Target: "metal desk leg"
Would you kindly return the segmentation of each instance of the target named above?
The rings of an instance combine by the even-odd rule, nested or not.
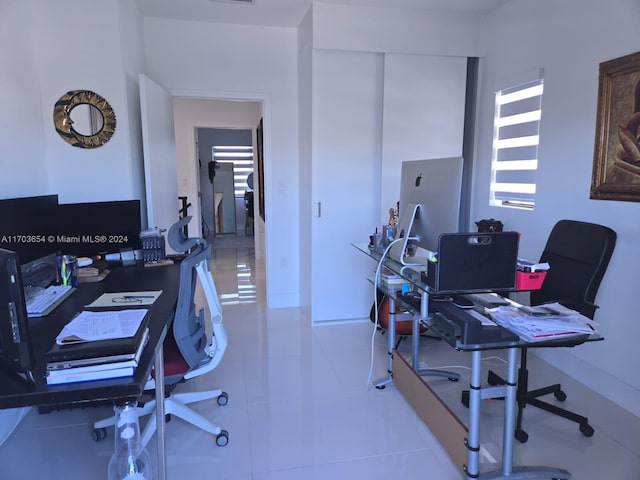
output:
[[[165,395],[164,380],[163,345],[161,342],[156,349],[155,360],[155,390],[156,408],[157,442],[158,480],[166,480],[165,433],[165,408],[164,399]]]
[[[388,384],[392,383],[393,353],[395,346],[395,314],[396,302],[390,295],[388,298],[389,303],[388,334],[388,374],[387,376],[373,382],[374,386],[379,389],[383,388]]]
[[[420,315],[413,315],[412,334],[412,368],[421,376],[437,376],[449,378],[450,380],[455,381],[460,380],[460,375],[456,373],[442,370],[432,369],[419,369],[419,351],[420,329],[420,320],[428,318],[428,307],[429,297],[426,292],[422,292],[421,297],[421,307]]]
[[[481,351],[471,351],[472,360],[469,395],[469,423],[467,445],[468,452],[465,470],[468,479],[473,479],[478,478],[479,470],[479,453],[480,449],[479,434],[480,412],[481,390]]]
[[[565,470],[549,467],[513,467],[513,454],[516,408],[517,348],[509,348],[508,353],[508,360],[505,396],[502,464],[502,469],[483,474],[478,477],[470,475],[478,472],[479,445],[479,413],[481,396],[480,381],[480,375],[481,351],[472,352],[472,377],[470,395],[469,455],[468,453],[469,467],[473,465],[474,469],[468,468],[468,478],[479,478],[483,480],[542,479],[548,479],[567,480],[571,478],[571,474]],[[472,425],[474,432],[472,436]],[[471,448],[472,445],[478,448]]]

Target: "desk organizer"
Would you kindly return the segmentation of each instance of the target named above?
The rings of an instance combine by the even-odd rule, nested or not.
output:
[[[423,273],[423,281],[436,293],[444,293],[505,290],[513,290],[516,285],[516,270],[519,236],[517,232],[488,232],[484,233],[450,233],[440,235],[438,249],[437,262],[428,262],[426,279]]]
[[[547,273],[546,271],[534,272],[526,272],[516,271],[516,290],[538,290],[541,288]]]

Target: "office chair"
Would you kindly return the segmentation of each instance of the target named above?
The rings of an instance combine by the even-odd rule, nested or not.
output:
[[[598,306],[594,304],[597,292],[610,260],[616,243],[616,233],[608,227],[585,222],[570,220],[560,220],[553,227],[539,261],[547,262],[550,266],[541,288],[530,292],[530,304],[535,305],[552,302],[557,302],[592,319]],[[522,419],[524,408],[528,404],[570,420],[579,424],[579,429],[586,437],[592,437],[594,430],[585,417],[543,401],[538,398],[552,393],[558,401],[564,401],[566,397],[559,384],[528,391],[527,348],[522,348],[518,378],[518,388],[517,399],[518,409],[515,436],[522,444],[528,440],[528,435],[522,428]],[[493,385],[504,384],[504,380],[490,370],[488,382]],[[569,341],[554,346],[574,346],[576,342]]]
[[[171,227],[168,234],[169,245],[177,252],[191,252],[181,261],[180,281],[178,297],[172,331],[168,334],[163,345],[163,351],[166,391],[170,393],[165,399],[165,415],[174,415],[216,436],[216,445],[223,446],[228,443],[228,432],[188,407],[189,404],[203,400],[217,398],[218,405],[226,405],[228,401],[228,394],[220,389],[182,393],[172,393],[177,383],[208,373],[220,363],[228,344],[228,338],[222,322],[222,312],[214,282],[209,269],[209,261],[211,257],[211,246],[200,238],[187,238],[184,229],[192,217],[186,216]],[[208,340],[203,308],[196,315],[194,297],[198,280],[202,288],[209,309],[211,336]],[[114,424],[114,416],[94,423],[94,439],[101,440],[106,437],[104,427]],[[142,443],[145,447],[156,429],[156,415],[152,414],[149,419],[142,433]],[[138,409],[139,416],[155,413],[155,400],[150,400]],[[152,375],[144,389],[151,391],[155,389],[155,380]]]

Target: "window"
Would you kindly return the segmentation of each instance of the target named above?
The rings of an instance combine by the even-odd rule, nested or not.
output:
[[[249,190],[247,182],[248,175],[253,172],[254,168],[253,151],[253,146],[212,146],[213,160],[219,162],[234,163],[234,193],[235,197],[243,198],[245,191]]]
[[[514,87],[496,91],[492,164],[491,196],[490,204],[496,206],[507,206],[533,209],[535,203],[536,183],[536,174],[538,163],[539,126],[541,118],[541,102],[543,90],[543,79],[540,79]]]

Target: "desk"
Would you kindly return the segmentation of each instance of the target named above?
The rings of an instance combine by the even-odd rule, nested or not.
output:
[[[420,269],[405,267],[392,260],[385,259],[384,264],[394,272],[400,275],[422,292],[420,311],[413,319],[412,365],[411,366],[394,351],[395,317],[389,314],[389,377],[377,383],[378,388],[393,381],[421,417],[440,439],[454,461],[459,460],[462,445],[466,451],[466,463],[462,467],[468,479],[494,480],[499,479],[551,479],[566,480],[572,477],[568,471],[551,467],[513,467],[513,442],[515,426],[517,377],[517,352],[520,347],[540,347],[556,345],[567,345],[572,342],[566,339],[560,341],[528,343],[522,340],[496,341],[491,343],[463,344],[452,331],[441,327],[445,324],[433,320],[435,315],[429,315],[429,287],[422,282]],[[420,377],[422,373],[417,368],[420,323],[426,324],[429,329],[457,350],[470,352],[472,357],[469,402],[469,424],[468,431]],[[481,399],[505,397],[503,433],[502,466],[500,470],[479,474],[480,434],[480,407]],[[507,349],[508,356],[506,386],[481,387],[481,356],[482,350]],[[381,254],[365,245],[353,244],[356,248],[379,262]],[[577,337],[573,344],[602,339],[598,334]],[[433,302],[436,315],[443,315],[438,310],[437,302]],[[461,315],[467,314],[461,309]]]
[[[137,266],[114,268],[102,282],[81,284],[74,293],[46,317],[29,319],[35,363],[34,371],[35,383],[26,382],[4,372],[0,372],[0,408],[10,408],[26,406],[49,406],[105,400],[114,400],[140,397],[155,361],[155,379],[164,377],[162,344],[173,318],[179,287],[179,265],[146,269],[140,262]],[[130,377],[52,386],[47,385],[45,379],[46,366],[43,357],[64,325],[87,304],[106,292],[137,291],[142,290],[162,290],[162,294],[151,307],[149,339],[134,375]],[[165,479],[164,412],[164,381],[156,381],[156,397],[158,468],[158,478]]]

